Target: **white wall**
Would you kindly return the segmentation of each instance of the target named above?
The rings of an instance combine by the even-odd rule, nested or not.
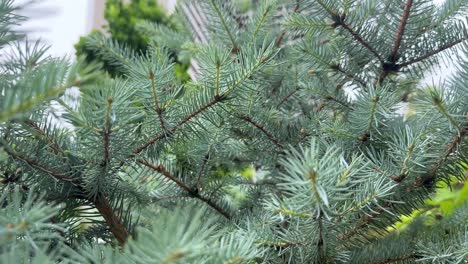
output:
[[[78,41],[80,36],[86,34],[89,29],[89,25],[90,3],[94,0],[42,0],[31,6],[27,6],[23,13],[31,18],[27,22],[22,25],[21,29],[30,31],[29,38],[34,39],[40,38],[46,43],[51,45],[50,54],[58,56],[69,55],[73,55],[74,51],[73,45]]]
[[[74,52],[73,45],[78,41],[80,36],[87,34],[92,29],[98,27],[102,22],[104,4],[105,0],[41,0],[32,6],[28,6],[24,12],[24,14],[31,18],[20,28],[30,30],[29,37],[35,39],[40,38],[46,43],[51,45],[50,54],[58,56],[68,55],[73,56]],[[162,5],[171,13],[174,9],[176,0],[159,0]],[[28,0],[18,0],[19,4]]]

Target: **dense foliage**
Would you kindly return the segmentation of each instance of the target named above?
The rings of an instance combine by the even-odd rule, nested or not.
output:
[[[143,54],[113,40],[94,38],[88,42],[95,52],[123,73],[117,77],[108,77],[93,64],[46,57],[39,45],[29,45],[4,58],[1,63],[0,122],[1,167],[0,262],[150,263],[465,263],[468,259],[468,204],[462,200],[453,211],[429,213],[432,208],[423,205],[442,183],[464,192],[468,159],[468,75],[466,14],[468,1],[447,0],[440,7],[427,0],[332,0],[262,1],[242,17],[230,1],[196,0],[210,26],[205,30],[211,40],[206,44],[194,43],[191,37],[159,25],[146,23],[140,26],[157,37]],[[177,42],[182,54],[189,53],[200,67],[198,79],[181,84],[173,73],[174,64],[167,49]],[[9,27],[18,21],[11,0],[0,0],[0,43],[10,43],[14,38]],[[454,77],[442,80],[436,85],[426,85],[420,80],[444,60],[459,65]],[[72,128],[65,128],[49,120],[51,103],[62,105],[66,110],[64,117]],[[80,96],[75,103],[65,92],[68,87],[79,87]],[[433,204],[444,208],[440,200]],[[194,3],[186,0],[181,6]]]

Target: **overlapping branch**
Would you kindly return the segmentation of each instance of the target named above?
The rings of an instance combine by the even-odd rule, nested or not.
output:
[[[210,199],[203,196],[199,193],[198,189],[193,189],[188,186],[174,175],[167,170],[164,166],[160,165],[156,165],[152,164],[145,160],[139,158],[138,162],[143,165],[161,174],[165,177],[177,184],[179,187],[191,196],[202,201],[214,209],[226,218],[229,219],[231,218],[231,215],[218,205]]]
[[[280,141],[273,136],[270,132],[265,129],[265,127],[258,123],[249,116],[247,115],[243,115],[239,117],[239,118],[249,123],[259,130],[273,143],[278,147],[282,149],[285,147],[280,143]]]

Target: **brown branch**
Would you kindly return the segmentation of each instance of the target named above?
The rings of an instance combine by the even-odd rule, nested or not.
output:
[[[405,4],[399,27],[396,33],[395,40],[392,48],[392,52],[390,56],[390,61],[382,64],[382,71],[379,77],[376,81],[376,84],[382,84],[383,82],[390,73],[391,72],[397,72],[401,66],[395,63],[398,59],[398,53],[408,20],[413,2],[413,0],[407,0]]]
[[[370,223],[377,217],[381,215],[384,211],[384,209],[379,207],[380,208],[375,209],[373,214],[369,215],[363,215],[355,226],[350,230],[337,237],[341,240],[345,241],[350,239],[359,233],[360,230],[364,228]]]
[[[438,49],[431,51],[426,54],[422,56],[411,60],[400,64],[397,66],[401,67],[399,68],[406,67],[415,63],[417,63],[424,60],[441,52],[447,49],[451,48],[456,45],[468,39],[468,37],[464,37],[451,43],[449,43],[438,48]]]
[[[124,244],[128,237],[128,231],[126,227],[122,224],[119,218],[113,211],[106,197],[102,195],[97,195],[95,200],[91,200],[97,209],[105,220],[110,230],[120,244]],[[33,159],[24,156],[18,153],[6,144],[2,144],[6,152],[14,158],[22,161],[34,168],[48,174],[57,180],[69,182],[77,187],[80,193],[74,195],[73,197],[80,199],[86,199],[85,190],[78,180],[64,173],[56,171],[41,164],[37,161]]]
[[[53,151],[55,155],[59,154],[59,153],[64,155],[64,151],[61,148],[59,144],[44,131],[41,127],[31,120],[26,120],[25,123],[26,124],[31,128],[37,132],[46,139],[46,140],[49,144],[49,146]]]
[[[341,21],[339,25],[340,25],[350,33],[356,41],[357,41],[374,55],[379,61],[382,65],[384,62],[384,61],[382,58],[374,48],[366,41],[356,32],[347,24],[342,21]]]
[[[158,109],[157,112],[158,117],[161,127],[163,131],[166,131],[166,129],[163,118],[162,113],[163,115],[163,113],[162,109]]]
[[[174,133],[181,127],[195,117],[209,108],[224,100],[224,97],[220,96],[215,96],[214,99],[213,99],[195,111],[188,115],[168,131],[167,130],[168,133],[164,132],[152,138],[141,146],[137,148],[132,151],[132,156],[133,156],[140,153],[151,145],[166,137],[168,135],[167,134],[171,135]]]
[[[335,70],[342,73],[346,76],[358,82],[364,87],[366,87],[367,84],[362,80],[354,75],[355,74],[350,73],[345,70],[340,66],[338,65],[339,66],[330,65],[330,68],[333,70]]]
[[[110,117],[112,104],[114,99],[110,96],[107,100],[106,114],[105,114],[103,134],[103,147],[104,155],[102,163],[102,167],[106,168],[109,163],[110,159],[110,145],[111,125],[111,121]]]
[[[395,262],[402,261],[410,259],[413,259],[417,257],[417,255],[413,253],[411,254],[409,254],[400,256],[377,261],[369,262],[369,264],[386,264]]]
[[[280,101],[276,107],[277,107],[277,109],[288,100],[297,92],[300,90],[300,87],[297,87],[287,95]]]
[[[330,100],[335,102],[349,109],[353,109],[352,108],[349,104],[348,106],[348,103],[342,101],[332,96],[326,96],[325,98],[326,100]]]
[[[74,183],[75,179],[74,178],[69,176],[64,173],[56,171],[41,164],[36,160],[30,158],[17,153],[10,148],[5,146],[4,150],[14,158],[16,159],[24,162],[33,168],[41,171],[48,174],[57,180],[69,182]]]
[[[115,237],[119,243],[121,245],[125,244],[129,236],[128,230],[126,226],[122,223],[120,217],[116,215],[107,198],[99,194],[94,201],[92,201],[94,205],[104,219],[110,231]]]
[[[398,53],[404,33],[406,26],[410,13],[411,8],[413,3],[413,0],[407,0],[405,4],[403,14],[401,18],[400,23],[398,30],[396,34],[395,41],[392,50],[391,59],[392,57],[392,62],[395,62],[397,58]]]
[[[283,40],[286,33],[286,31],[282,31],[278,37],[277,38],[275,42],[275,47],[280,47],[281,44]],[[301,0],[297,0],[296,3],[296,4],[293,10],[292,14],[296,13],[299,9],[300,8],[300,4]]]
[[[269,132],[261,125],[259,124],[250,117],[246,115],[242,115],[244,116],[240,116],[240,120],[241,119],[249,123],[258,129],[265,135],[269,138],[268,139],[278,147],[282,149],[285,147]]]
[[[196,198],[204,202],[208,205],[214,209],[226,218],[231,220],[231,217],[224,209],[220,207],[211,200],[200,195],[200,194],[197,189],[193,189],[189,187],[175,176],[168,171],[167,170],[164,166],[160,165],[157,166],[148,162],[148,161],[141,159],[137,160],[140,164],[144,165],[161,174],[172,181],[176,183],[179,187],[185,191],[191,196]]]
[[[414,186],[418,187],[422,186],[426,183],[430,182],[435,179],[437,173],[451,154],[455,152],[462,142],[463,137],[467,135],[468,133],[468,125],[465,125],[465,126],[461,128],[459,132],[452,140],[448,146],[445,152],[442,156],[437,162],[430,170],[429,172],[422,177],[418,178],[414,183]]]

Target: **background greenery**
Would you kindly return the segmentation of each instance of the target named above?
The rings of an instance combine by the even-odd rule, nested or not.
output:
[[[182,27],[174,21],[175,17],[167,15],[165,10],[158,4],[156,0],[134,0],[129,2],[121,0],[106,0],[104,14],[103,14],[107,24],[103,26],[103,30],[95,29],[88,35],[80,38],[79,42],[75,46],[76,52],[76,56],[85,56],[88,62],[98,62],[103,63],[105,70],[113,76],[122,74],[121,70],[94,51],[94,49],[87,44],[90,39],[109,39],[132,50],[137,53],[146,53],[154,37],[150,35],[146,35],[144,31],[138,30],[137,26],[143,22],[149,23],[162,24],[167,26],[171,29],[176,30]],[[189,77],[187,70],[189,66],[189,60],[180,58],[179,60],[177,47],[172,47],[170,55],[177,63],[175,67],[175,74],[180,81],[187,81]]]

